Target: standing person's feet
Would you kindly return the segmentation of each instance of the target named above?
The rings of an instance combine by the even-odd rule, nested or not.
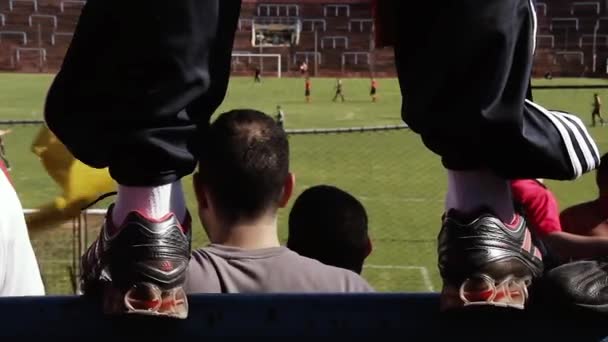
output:
[[[451,209],[444,218],[442,228],[438,238],[439,269],[444,283],[441,295],[441,309],[445,310],[461,308],[472,305],[483,305],[523,309],[528,298],[528,287],[534,278],[539,277],[543,271],[543,264],[540,250],[536,247],[523,217],[518,215],[512,223],[506,224],[494,215],[486,212],[471,217],[462,215]]]
[[[82,285],[85,295],[101,295],[103,300],[103,311],[107,314],[136,314],[166,316],[184,319],[188,314],[187,297],[182,287],[190,258],[191,246],[191,219],[188,213],[181,224],[172,212],[158,220],[149,218],[136,211],[130,212],[119,227],[114,225],[111,218],[114,205],[111,204],[97,240],[93,243],[82,257],[81,269]]]

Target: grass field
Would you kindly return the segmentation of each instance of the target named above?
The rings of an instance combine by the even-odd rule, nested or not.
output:
[[[445,184],[445,173],[437,157],[425,149],[416,135],[407,130],[381,132],[317,135],[295,135],[290,137],[292,153],[292,168],[297,178],[297,195],[308,186],[323,183],[336,185],[355,194],[367,208],[374,248],[363,275],[380,291],[422,291],[437,290],[440,286],[435,257],[435,239],[439,227]],[[346,103],[331,103],[334,79],[313,79],[313,102],[307,105],[303,100],[303,79],[265,79],[262,85],[254,85],[250,78],[233,78],[225,101],[219,111],[246,106],[273,114],[277,103],[286,111],[286,128],[321,128],[400,124],[400,94],[397,81],[393,79],[380,79],[379,103],[371,103],[368,95],[368,79],[344,79]],[[39,126],[14,126],[12,134],[7,137],[7,151],[13,167],[12,175],[25,208],[34,208],[53,199],[59,190],[45,172],[37,159],[28,149]],[[45,94],[52,79],[51,75],[0,74],[0,119],[41,119]],[[67,293],[71,292],[67,270],[71,263],[71,228],[67,225],[54,230],[31,235],[43,272],[49,293]],[[540,90],[535,92],[535,100],[548,107],[581,113],[588,123],[593,90]],[[556,194],[562,207],[594,197],[593,175],[587,175],[574,182],[547,182]],[[602,80],[578,79],[555,79],[551,81],[542,80],[537,83],[564,84],[608,84]],[[608,152],[608,128],[591,128],[602,152]],[[194,246],[203,246],[207,241],[197,221]],[[287,208],[280,213],[281,239],[286,239]],[[195,211],[189,176],[184,181],[190,208]],[[598,90],[603,99],[608,99],[608,90]]]

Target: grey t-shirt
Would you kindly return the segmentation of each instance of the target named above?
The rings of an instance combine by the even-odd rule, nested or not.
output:
[[[319,292],[336,293],[359,292],[373,292],[371,286],[361,277],[352,271],[326,265],[312,259],[301,256],[285,247],[278,247],[254,250],[246,250],[238,248],[213,244],[193,252],[187,273],[185,287],[186,293],[270,293],[277,292],[288,293]]]

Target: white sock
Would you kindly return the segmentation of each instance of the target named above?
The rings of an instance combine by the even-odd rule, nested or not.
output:
[[[184,220],[186,213],[186,208],[185,199],[182,188],[181,181],[173,182],[175,183],[152,187],[137,187],[118,185],[118,193],[112,214],[113,221],[116,226],[120,226],[128,214],[133,211],[138,211],[148,217],[154,219],[159,219],[171,212],[175,214],[179,221]]]
[[[448,170],[448,189],[446,195],[446,212],[450,209],[455,209],[466,214],[473,213],[483,207],[490,209],[505,223],[510,223],[514,219],[515,213],[509,181],[497,176],[493,172],[486,170],[462,171]]]

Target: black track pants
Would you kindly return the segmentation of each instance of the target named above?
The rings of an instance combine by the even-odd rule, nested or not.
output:
[[[240,10],[241,0],[155,0],[143,1],[103,0],[87,0],[62,67],[48,93],[45,109],[45,118],[49,127],[78,159],[91,166],[100,168],[109,166],[112,177],[121,184],[135,186],[150,186],[170,183],[192,172],[197,161],[192,142],[197,133],[203,134],[211,116],[224,98],[229,78],[232,47]]]
[[[460,170],[487,168],[506,178],[530,178],[573,179],[595,168],[599,163],[599,153],[583,122],[576,116],[543,108],[527,99],[535,44],[536,18],[534,7],[530,0],[460,0],[426,1],[378,0],[377,5],[386,22],[380,30],[395,47],[396,62],[403,99],[402,116],[405,122],[420,135],[425,145],[440,156],[446,168]]]

